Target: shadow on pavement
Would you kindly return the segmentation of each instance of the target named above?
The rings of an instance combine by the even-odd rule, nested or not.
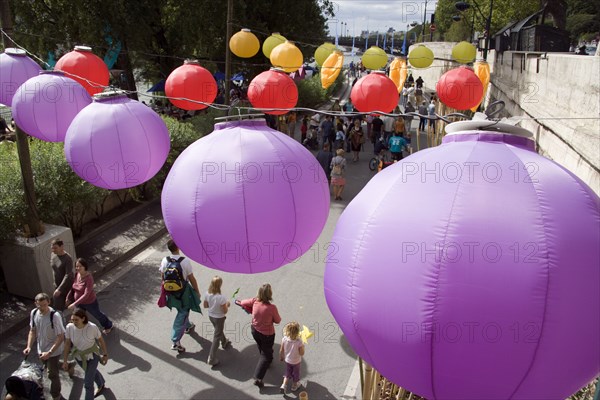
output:
[[[149,372],[152,368],[151,363],[147,361],[140,356],[132,352],[126,347],[122,345],[121,341],[122,331],[116,329],[113,334],[104,337],[108,348],[110,351],[111,360],[109,362],[113,361],[122,365],[123,366],[112,371],[107,372],[108,375],[112,375],[136,368],[141,372]]]

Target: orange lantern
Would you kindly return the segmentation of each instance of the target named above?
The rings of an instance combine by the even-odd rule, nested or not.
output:
[[[285,42],[286,38],[278,33],[277,31],[276,33],[274,33],[270,36],[263,42],[262,49],[264,55],[268,58],[270,58],[270,55],[272,51],[276,46]]]
[[[389,78],[393,81],[396,86],[399,93],[400,93],[406,80],[408,71],[406,63],[406,59],[402,57],[396,57],[390,64]]]
[[[189,110],[198,110],[205,109],[209,105],[197,102],[212,103],[216,97],[218,91],[216,81],[210,72],[199,65],[198,61],[194,60],[186,60],[183,65],[175,69],[168,77],[165,83],[165,93],[173,105],[182,109]]]
[[[377,70],[383,68],[387,63],[388,57],[384,50],[376,46],[372,46],[367,50],[365,51],[361,59],[363,64],[365,68],[373,70]]]
[[[438,81],[436,85],[436,91],[441,101],[448,106],[460,110],[466,110],[477,105],[481,100],[483,92],[483,86],[480,80],[471,69],[464,67],[460,67],[451,70],[443,74]]]
[[[479,60],[475,62],[473,67],[475,75],[479,78],[482,83],[483,89],[483,93],[481,99],[477,105],[471,108],[471,111],[475,112],[479,106],[483,102],[490,80],[490,66],[485,60]]]
[[[321,71],[321,81],[323,89],[326,89],[332,85],[335,81],[339,75],[343,65],[344,57],[341,51],[337,50],[330,54],[324,62]]]
[[[300,50],[294,44],[294,43],[286,40],[285,42],[277,46],[271,51],[270,60],[273,66],[282,69],[288,73],[294,72],[302,66],[303,62],[303,56]]]
[[[258,38],[248,29],[245,28],[235,34],[231,37],[229,42],[229,46],[233,54],[239,57],[244,58],[248,58],[252,57],[257,54],[260,48],[260,44]]]
[[[398,104],[399,96],[396,86],[392,80],[387,77],[383,71],[373,71],[373,72],[358,80],[352,89],[351,94],[351,99],[352,103],[357,110],[361,112],[368,112],[379,111],[387,113],[392,112]]]
[[[54,69],[65,73],[67,77],[72,78],[83,86],[90,95],[93,95],[102,92],[109,82],[109,72],[108,68],[102,59],[92,53],[91,48],[86,46],[75,46],[74,50],[62,56],[57,63]]]
[[[316,62],[318,66],[322,66],[327,58],[337,49],[335,45],[329,42],[326,42],[317,48],[314,55],[315,59],[315,63]]]
[[[268,109],[285,109],[283,110],[264,111],[264,113],[274,115],[282,115],[287,113],[289,109],[296,106],[298,99],[298,90],[294,82],[283,70],[276,68],[272,68],[268,71],[263,72],[255,77],[251,82],[248,88],[247,94],[250,102],[254,107]]]

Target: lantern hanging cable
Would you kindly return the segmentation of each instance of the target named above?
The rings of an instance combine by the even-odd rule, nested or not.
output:
[[[459,113],[451,113],[444,115],[435,114],[434,116],[422,115],[416,112],[402,113],[389,113],[377,110],[365,112],[356,112],[328,111],[303,107],[283,108],[259,108],[244,106],[237,106],[212,103],[207,103],[191,99],[170,97],[153,94],[149,94],[137,91],[128,91],[110,85],[106,86],[98,84],[78,75],[69,72],[61,71],[67,76],[72,76],[84,80],[93,86],[111,90],[119,90],[126,94],[136,94],[143,97],[153,98],[182,100],[204,105],[219,111],[237,110],[244,110],[261,112],[268,111],[301,111],[337,117],[345,117],[364,116],[374,114],[378,114],[393,117],[417,117],[429,120],[439,120],[448,123],[452,122],[447,118],[452,117],[467,119],[473,118],[465,114]],[[532,121],[555,120],[600,120],[600,117],[510,117],[514,121]],[[20,48],[39,61],[47,65],[47,63],[25,48],[14,41],[5,31],[0,28],[0,32],[11,40]],[[493,120],[501,121],[499,119],[488,119]]]

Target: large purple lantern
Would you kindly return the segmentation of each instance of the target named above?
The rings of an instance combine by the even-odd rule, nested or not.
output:
[[[17,125],[25,132],[30,135],[49,142],[62,142],[71,123],[75,117],[81,110],[92,102],[92,98],[82,86],[74,80],[64,76],[63,72],[43,71],[39,75],[28,80],[20,86],[13,99],[13,117]]]
[[[41,70],[40,66],[34,61],[26,56],[26,51],[16,48],[6,48],[3,54],[0,54],[0,103],[11,108],[13,97],[19,87],[27,80],[38,75]]]
[[[142,103],[130,99],[125,95],[94,95],[94,102],[81,111],[75,118],[68,130],[65,139],[65,156],[72,169],[82,178],[95,186],[113,190],[133,187],[143,183],[152,178],[160,169],[166,160],[170,147],[169,133],[163,120],[153,111]]]
[[[298,258],[312,246],[323,229],[329,211],[329,191],[325,174],[313,155],[295,140],[267,127],[263,119],[216,123],[214,132],[191,145],[178,157],[169,174],[162,191],[163,216],[168,230],[177,244],[188,257],[208,267],[228,272],[253,273],[271,271]]]
[[[327,304],[355,351],[380,373],[397,384],[428,399],[565,399],[600,373],[600,199],[583,181],[556,163],[537,154],[529,131],[487,121],[451,123],[441,146],[418,152],[376,175],[347,208],[339,219],[332,241],[337,244],[336,262],[327,263],[324,282]]]

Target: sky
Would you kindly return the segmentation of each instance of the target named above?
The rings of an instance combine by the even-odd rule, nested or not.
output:
[[[343,30],[348,32],[351,37],[354,31],[356,36],[360,35],[360,32],[368,30],[372,32],[377,31],[382,32],[387,31],[389,27],[393,27],[396,31],[406,31],[407,25],[415,21],[422,23],[425,7],[425,1],[415,0],[416,1],[398,0],[333,0],[336,17],[333,18],[338,20],[338,33],[341,37],[343,21]],[[427,1],[427,21],[434,12],[437,1]],[[333,20],[327,23],[331,34],[335,36],[336,24]]]

